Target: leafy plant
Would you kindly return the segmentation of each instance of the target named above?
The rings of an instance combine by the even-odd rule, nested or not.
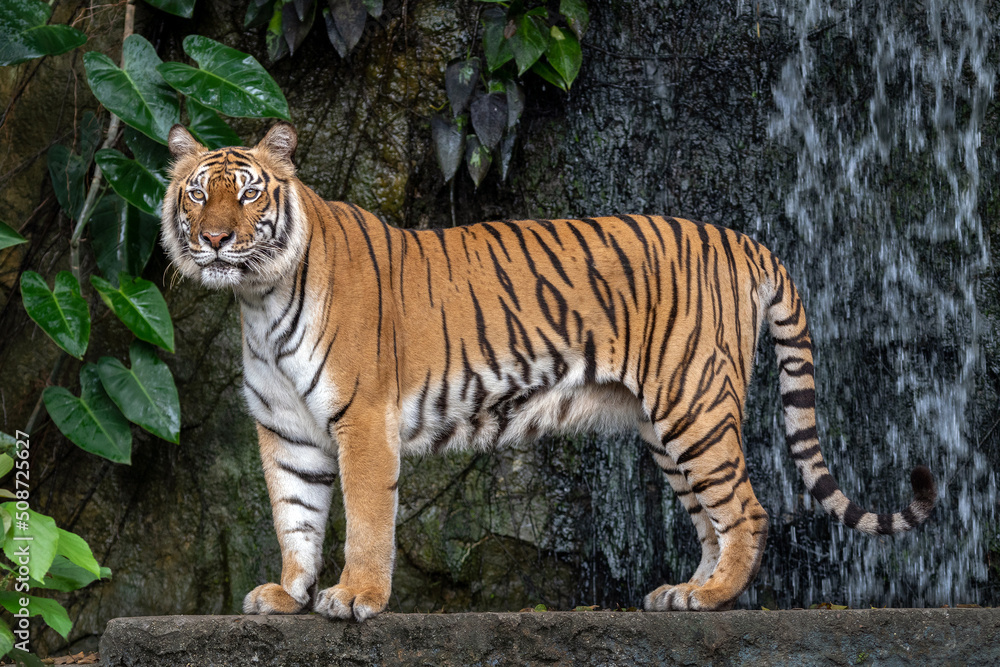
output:
[[[26,270],[21,277],[21,296],[27,314],[62,351],[52,375],[54,381],[67,358],[86,359],[91,334],[91,311],[83,285],[89,283],[103,302],[136,337],[129,351],[129,365],[109,356],[81,365],[79,396],[64,387],[50,386],[43,391],[24,431],[32,433],[45,409],[61,432],[81,449],[114,462],[129,464],[132,451],[132,423],[165,441],[180,442],[180,405],[174,378],[156,350],[174,351],[174,330],[167,304],[156,285],[141,276],[157,239],[161,203],[168,183],[169,154],[166,147],[169,129],[181,120],[182,103],[192,133],[211,149],[239,143],[239,138],[221,116],[289,118],[287,103],[278,85],[253,57],[205,37],[193,35],[183,41],[184,52],[199,66],[162,61],[149,41],[134,33],[127,17],[121,64],[94,50],[82,56],[91,92],[112,115],[106,123],[90,112],[82,115],[73,144],[51,146],[47,158],[53,190],[63,214],[73,222],[69,270],[58,273],[52,285],[38,273]],[[0,561],[0,605],[15,615],[39,616],[65,638],[72,625],[65,611],[56,601],[20,593],[16,584],[62,591],[74,590],[110,574],[98,566],[83,538],[58,528],[54,520],[28,509],[26,494],[0,506],[4,553],[14,564]],[[4,0],[0,5],[0,64],[9,65],[70,50],[86,42],[86,35],[68,26],[48,25],[50,8],[37,0]],[[0,477],[11,471],[26,454],[10,436],[0,434]],[[180,16],[192,16],[195,0],[148,0],[149,4]],[[0,654],[28,659],[15,648],[10,626],[0,620]],[[84,275],[80,259],[86,231],[100,274]],[[28,241],[7,225],[0,223],[0,249]],[[31,560],[25,573],[14,560],[19,544],[31,538]],[[0,490],[0,498],[16,498],[11,492]]]
[[[8,476],[16,467],[16,492],[0,488],[0,498],[9,499],[0,505],[0,523],[2,527],[2,549],[4,556],[0,561],[0,605],[12,615],[11,624],[0,618],[0,654],[14,658],[21,664],[40,664],[34,656],[19,647],[27,647],[29,618],[37,616],[65,639],[73,626],[64,607],[54,599],[29,594],[34,589],[68,592],[82,588],[97,580],[110,578],[112,571],[99,565],[86,541],[76,534],[57,527],[54,519],[29,509],[23,481],[26,477],[28,449],[19,441],[7,434],[0,434],[0,478]]]
[[[273,63],[296,52],[320,15],[328,37],[334,48],[342,58],[346,58],[360,40],[369,15],[376,19],[381,16],[383,9],[383,0],[249,0],[243,27],[251,28],[267,24],[265,39],[269,58]]]
[[[478,0],[491,6],[482,12],[482,58],[470,55],[453,63],[446,69],[445,82],[452,117],[440,115],[432,119],[432,133],[437,158],[446,182],[452,182],[462,158],[477,189],[495,161],[499,163],[501,181],[506,179],[516,143],[518,126],[525,102],[524,90],[518,80],[530,71],[563,91],[569,91],[580,70],[582,59],[580,41],[590,21],[585,0],[560,0],[558,14],[550,12],[546,4],[515,1]]]

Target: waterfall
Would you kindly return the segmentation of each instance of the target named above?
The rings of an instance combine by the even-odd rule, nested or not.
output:
[[[976,277],[988,264],[988,251],[978,210],[980,129],[995,85],[995,72],[986,59],[990,27],[982,2],[934,0],[916,5],[812,1],[773,7],[797,42],[773,88],[774,107],[768,137],[793,151],[794,180],[782,195],[790,226],[776,248],[804,292],[816,351],[821,446],[845,493],[877,512],[899,509],[910,497],[908,471],[920,462],[932,468],[939,486],[939,505],[930,523],[909,536],[872,539],[833,523],[807,519],[814,508],[785,460],[778,422],[772,417],[770,447],[758,460],[783,479],[782,488],[758,491],[779,534],[786,525],[785,552],[768,555],[796,562],[762,569],[762,576],[742,602],[755,607],[765,591],[803,604],[828,601],[850,604],[933,606],[980,602],[977,584],[986,578],[984,532],[996,522],[996,476],[967,426],[970,397],[980,363],[981,324],[974,293]]]

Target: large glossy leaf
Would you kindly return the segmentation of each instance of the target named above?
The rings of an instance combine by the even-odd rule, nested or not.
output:
[[[166,190],[164,178],[150,171],[138,162],[127,157],[115,149],[102,149],[96,154],[95,159],[114,191],[131,204],[150,214],[157,214]]]
[[[49,289],[43,277],[34,271],[26,271],[21,276],[20,285],[23,304],[30,318],[65,351],[72,356],[81,359],[88,346],[90,331],[90,317],[87,303],[81,296],[79,283],[70,271],[62,271],[56,277],[53,290]]]
[[[478,58],[471,58],[453,63],[446,68],[445,77],[446,92],[454,115],[458,115],[466,110],[474,88],[478,80],[480,68],[480,62]]]
[[[113,192],[108,192],[96,206],[89,222],[91,241],[100,271],[115,285],[121,272],[131,275],[140,275],[147,263],[155,245],[159,229],[159,219],[134,207]]]
[[[100,567],[100,577],[96,576],[86,569],[74,564],[65,557],[57,554],[54,559],[43,581],[31,580],[31,588],[40,588],[67,592],[83,588],[99,578],[104,579],[109,578],[111,574],[110,568]]]
[[[518,76],[523,75],[538,59],[545,52],[548,42],[546,26],[541,17],[524,14],[513,19],[516,29],[514,33],[507,41],[518,68]]]
[[[228,146],[238,146],[242,144],[242,140],[222,118],[213,110],[201,104],[192,98],[186,98],[185,103],[190,122],[189,129],[198,141],[210,149],[215,149]]]
[[[578,39],[581,39],[589,24],[589,14],[586,3],[582,0],[560,0],[559,12],[566,18],[570,28],[575,34]]]
[[[0,221],[0,250],[13,246],[25,243],[27,243],[27,240],[11,227]]]
[[[483,46],[488,68],[491,73],[496,70],[514,57],[504,33],[507,23],[506,13],[498,8],[489,8],[482,14],[483,32]]]
[[[105,390],[127,418],[149,432],[165,440],[175,443],[179,442],[180,408],[178,395],[171,372],[164,362],[158,358],[152,345],[136,340],[130,348],[131,368],[127,368],[119,360],[103,356],[97,365]]]
[[[83,450],[119,463],[130,463],[132,438],[129,423],[109,397],[102,386],[95,364],[86,363],[80,371],[81,394],[78,398],[62,387],[49,387],[44,390],[43,397],[46,408],[53,420],[65,436]],[[34,578],[41,579],[44,569],[41,574],[31,574]],[[53,555],[56,547],[54,543]]]
[[[449,120],[443,116],[439,115],[432,118],[432,136],[435,147],[435,152],[446,183],[450,181],[456,173],[464,154],[466,116],[461,116],[453,120]]]
[[[12,530],[5,538],[3,545],[4,554],[15,563],[19,562],[16,558],[17,552],[27,545],[30,550],[30,558],[27,564],[29,577],[41,580],[53,561],[57,550],[59,536],[55,521],[50,517],[31,510],[18,510],[15,502],[7,502],[0,506],[2,510],[10,514],[14,520]]]
[[[123,135],[127,146],[132,152],[134,159],[165,184],[169,183],[169,167],[172,159],[167,147],[151,139],[130,127],[126,127]]]
[[[565,89],[569,89],[579,72],[582,60],[582,54],[580,45],[577,39],[572,33],[564,31],[556,26],[552,26],[550,32],[550,40],[546,52],[546,58],[565,83]]]
[[[85,34],[67,25],[46,25],[51,12],[47,4],[38,0],[3,0],[0,4],[0,66],[12,65],[42,56],[60,54],[82,45],[88,40]]]
[[[81,156],[73,152],[67,146],[60,144],[54,144],[49,149],[47,155],[47,164],[56,198],[64,212],[70,219],[75,220],[79,217],[85,198],[86,179],[89,163],[84,161]]]
[[[166,303],[155,284],[139,277],[133,278],[125,274],[120,274],[118,287],[98,276],[91,276],[91,283],[106,304],[131,331],[139,338],[173,352],[174,344],[173,326]]]
[[[146,3],[158,8],[168,13],[186,18],[191,18],[193,14],[193,10],[197,0],[145,0]]]
[[[327,0],[328,8],[322,12],[326,23],[328,36],[335,49],[342,58],[346,57],[356,45],[362,36],[368,13],[368,9],[361,0]]]
[[[491,150],[498,145],[508,120],[506,93],[491,93],[480,97],[471,106],[470,114],[473,128],[480,141]]]
[[[189,35],[183,42],[185,52],[199,64],[199,70],[181,63],[170,62],[160,65],[157,69],[174,88],[219,112],[232,117],[274,117],[290,120],[287,102],[278,85],[254,57],[199,35]]]
[[[55,600],[27,594],[15,591],[0,591],[0,605],[12,614],[19,613],[22,608],[20,603],[23,597],[28,601],[26,608],[30,616],[41,615],[46,624],[58,633],[65,639],[73,625],[65,609]]]
[[[112,60],[105,55],[97,52],[87,52],[83,58],[91,89],[100,102],[124,122],[165,145],[170,128],[179,121],[179,104],[176,93],[168,86],[157,70],[162,63],[153,46],[142,36],[134,34],[125,39],[123,47],[123,68],[118,68]]]
[[[485,177],[493,160],[489,149],[480,143],[479,139],[474,135],[468,135],[466,146],[466,160],[470,176],[471,176],[477,189]]]
[[[101,569],[94,556],[91,549],[85,540],[76,534],[60,528],[58,529],[59,537],[56,554],[66,558],[76,565],[85,569],[96,577],[100,577]]]
[[[286,3],[282,9],[282,30],[290,55],[294,55],[295,51],[299,48],[311,29],[315,18],[315,2],[311,2],[305,9],[305,15],[301,17],[298,8],[300,3]]]

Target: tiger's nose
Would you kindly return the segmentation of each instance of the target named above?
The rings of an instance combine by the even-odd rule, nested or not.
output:
[[[222,244],[234,235],[230,232],[223,232],[219,233],[203,232],[201,235],[203,239],[209,243],[214,249],[219,249]]]

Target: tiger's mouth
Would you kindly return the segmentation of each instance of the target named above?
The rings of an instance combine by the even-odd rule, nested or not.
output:
[[[243,275],[243,269],[239,266],[221,259],[216,259],[201,267],[201,282],[208,287],[215,288],[223,288],[236,286],[242,281]]]

